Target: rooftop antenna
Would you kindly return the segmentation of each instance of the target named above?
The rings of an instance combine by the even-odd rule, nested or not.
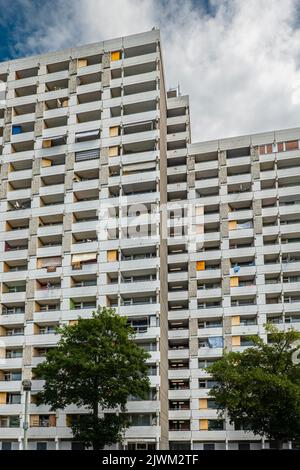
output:
[[[181,93],[179,81],[178,83],[177,90],[178,96],[181,96]]]

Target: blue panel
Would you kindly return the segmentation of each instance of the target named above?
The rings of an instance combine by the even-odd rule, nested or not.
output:
[[[12,133],[13,135],[22,133],[22,127],[20,126],[13,125],[12,128]]]

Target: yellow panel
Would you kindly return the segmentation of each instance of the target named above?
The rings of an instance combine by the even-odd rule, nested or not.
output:
[[[38,427],[39,425],[39,415],[30,415],[30,426],[33,427]]]
[[[50,148],[52,145],[52,143],[50,139],[46,140],[44,140],[43,143],[42,147],[45,148]]]
[[[110,127],[109,131],[109,135],[110,137],[114,137],[119,135],[119,126],[113,126],[115,127]]]
[[[111,53],[111,61],[116,61],[121,59],[121,52],[119,51],[114,51],[112,52]]]
[[[201,398],[203,399],[199,399],[199,409],[207,409],[207,399],[205,398]]]
[[[206,419],[200,419],[199,422],[199,429],[202,430],[208,430],[208,420]]]
[[[205,270],[205,261],[197,261],[196,263],[196,267],[197,271]]]
[[[0,392],[0,404],[6,404],[6,400],[7,396],[6,392]]]
[[[230,287],[238,287],[239,285],[239,277],[235,276],[236,277],[231,277],[230,280]]]
[[[78,324],[78,320],[70,320],[69,322],[69,326],[73,326]]]
[[[107,252],[107,261],[109,262],[113,262],[117,261],[117,250],[111,250]]]
[[[52,161],[49,159],[47,159],[43,158],[42,161],[42,167],[50,167],[52,165]]]
[[[81,269],[82,265],[81,267],[81,262],[72,262],[72,268],[73,270],[78,269],[78,270]]]
[[[229,230],[235,230],[237,227],[237,221],[229,221]]]
[[[239,326],[240,324],[240,316],[232,316],[231,319],[231,325],[234,326]]]
[[[119,154],[119,150],[118,146],[113,146],[115,147],[110,147],[109,150],[109,156],[111,157],[118,156]]]
[[[240,346],[240,336],[232,336],[232,346]]]
[[[87,59],[78,59],[78,68],[84,67],[88,65],[88,63]]]

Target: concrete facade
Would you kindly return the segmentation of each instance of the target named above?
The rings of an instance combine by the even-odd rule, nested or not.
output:
[[[40,56],[0,63],[0,284],[0,448],[23,449],[24,396],[21,383],[23,379],[32,379],[29,438],[29,448],[74,449],[81,445],[72,441],[70,422],[81,411],[74,407],[55,413],[35,404],[35,395],[43,384],[35,375],[35,367],[56,343],[55,326],[74,322],[79,316],[88,317],[99,304],[115,307],[121,315],[126,315],[136,331],[136,341],[151,353],[149,364],[151,392],[147,401],[129,400],[128,409],[132,422],[123,442],[126,449],[235,449],[268,447],[269,443],[218,419],[215,405],[207,398],[211,382],[205,370],[208,364],[222,356],[223,348],[238,351],[248,346],[245,335],[256,333],[265,338],[263,324],[270,320],[281,328],[300,327],[300,227],[299,150],[300,128],[192,144],[190,134],[189,98],[165,89],[159,30]],[[187,218],[181,207],[196,207],[195,235],[186,237]],[[138,223],[140,235],[130,233]]]

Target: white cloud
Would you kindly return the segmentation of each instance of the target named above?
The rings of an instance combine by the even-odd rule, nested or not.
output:
[[[297,26],[297,0],[211,0],[214,16],[208,16],[201,7],[201,1],[179,0],[67,0],[47,3],[37,12],[33,11],[33,1],[20,0],[27,8],[27,20],[35,28],[26,41],[16,45],[18,51],[26,54],[63,48],[149,30],[154,26],[160,26],[162,36],[165,71],[168,85],[175,86],[180,82],[182,93],[190,95],[193,141],[210,139],[296,126],[300,125],[300,81],[299,58],[300,31]]]

